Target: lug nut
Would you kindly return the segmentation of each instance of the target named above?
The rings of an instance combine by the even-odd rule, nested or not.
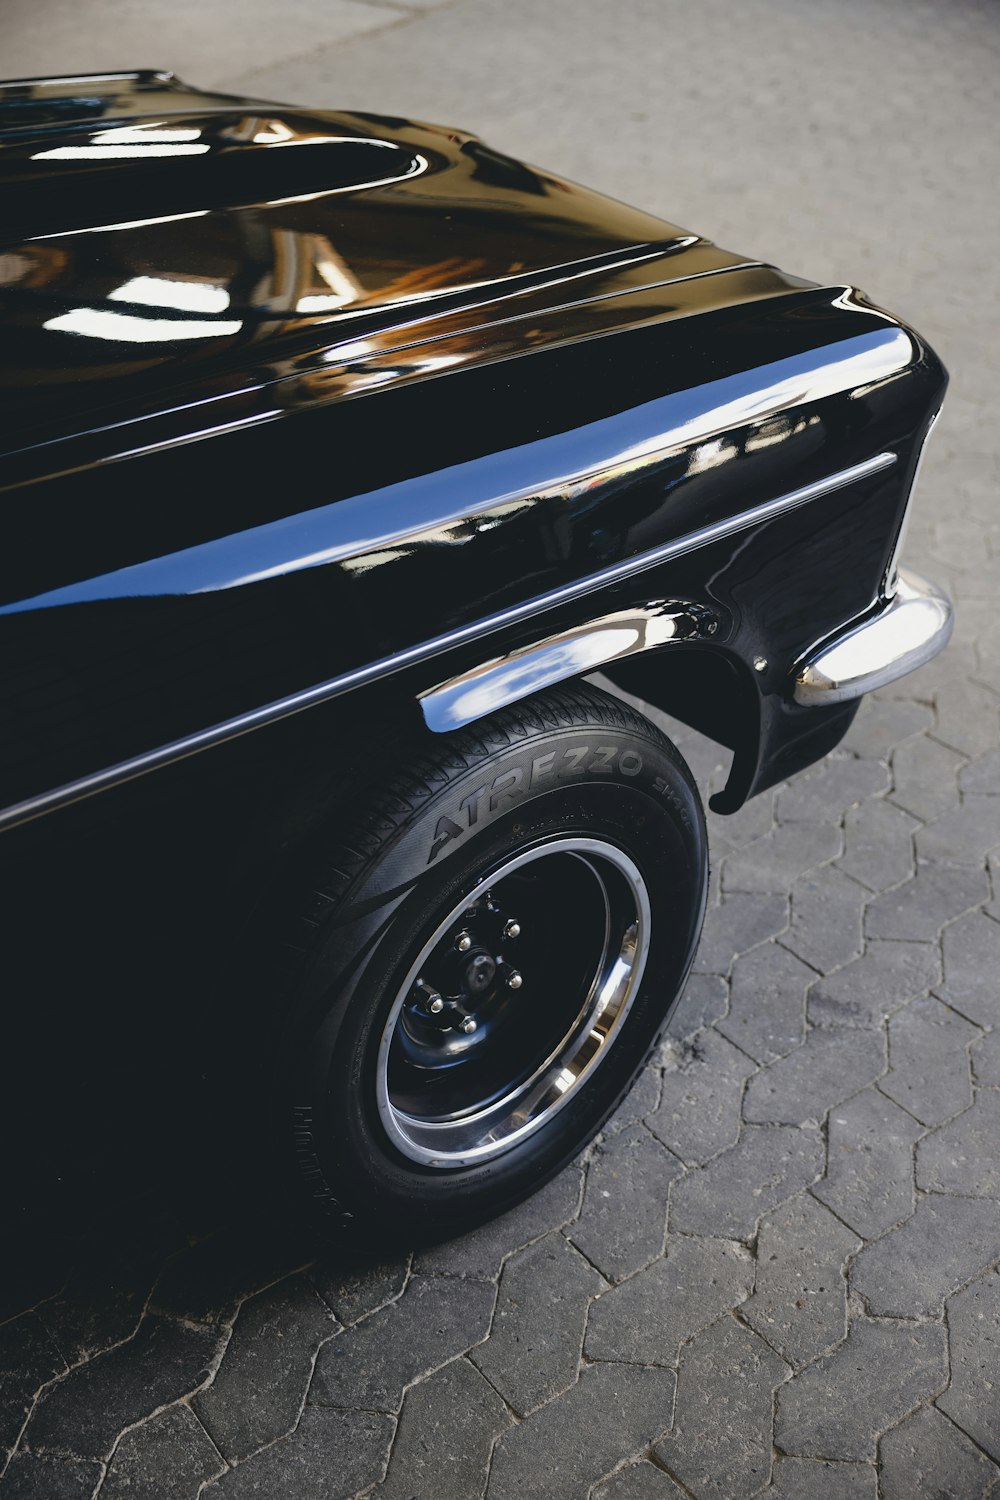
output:
[[[521,974],[517,970],[513,970],[508,974],[506,982],[509,988],[513,990],[519,990],[523,983],[523,979]]]
[[[515,919],[511,919],[506,924],[503,930],[504,937],[511,939],[515,939],[519,937],[521,932],[521,928],[519,923]]]
[[[456,940],[455,945],[458,952],[463,953],[469,951],[472,945],[472,940],[468,933],[462,932]]]
[[[473,1034],[477,1029],[477,1023],[475,1019],[470,1016],[465,1018],[461,1023],[461,1031],[466,1034]]]
[[[421,978],[417,978],[414,987],[417,993],[415,998],[431,1013],[437,1015],[444,1009],[444,1001],[438,992],[429,984]]]

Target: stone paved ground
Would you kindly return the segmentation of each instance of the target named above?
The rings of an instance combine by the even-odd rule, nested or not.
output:
[[[759,1493],[782,1500],[968,1500],[994,1492],[1000,1476],[1000,794],[997,451],[997,10],[973,0],[741,0],[619,0],[485,0],[202,5],[172,0],[168,31],[143,4],[5,1],[0,44],[4,72],[170,64],[201,80],[289,97],[453,121],[495,142],[817,279],[852,280],[918,323],[953,369],[953,387],[926,464],[907,556],[950,587],[959,608],[956,641],[944,659],[865,704],[845,746],[815,770],[712,826],[714,898],[699,958],[667,1045],[588,1157],[504,1221],[410,1261],[353,1269],[258,1232],[186,1241],[126,1211],[113,1243],[1,1287],[0,1456],[11,1449],[3,1496],[330,1500],[359,1494],[428,1500],[553,1496],[573,1500],[739,1500]],[[679,738],[706,789],[722,775],[722,755],[684,730]]]

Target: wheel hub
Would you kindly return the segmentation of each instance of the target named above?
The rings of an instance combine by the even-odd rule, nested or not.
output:
[[[440,938],[414,981],[405,1004],[407,1030],[411,1038],[425,1047],[433,1045],[433,1033],[437,1033],[438,1057],[429,1052],[422,1060],[423,1066],[432,1066],[443,1057],[464,1054],[485,1041],[489,1025],[512,992],[522,989],[523,976],[505,957],[503,949],[516,941],[522,930],[519,922],[495,906],[487,891],[480,903],[462,913],[461,921]]]
[[[492,985],[498,965],[486,951],[479,951],[470,960],[466,967],[462,982],[466,993],[472,996],[479,996]]]

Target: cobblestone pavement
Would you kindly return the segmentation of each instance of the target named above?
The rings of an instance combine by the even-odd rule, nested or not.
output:
[[[781,1500],[970,1499],[995,1492],[1000,1470],[1000,679],[998,453],[996,76],[1000,15],[986,3],[873,0],[682,2],[678,0],[460,0],[452,5],[335,3],[240,6],[239,37],[223,46],[226,8],[174,3],[175,35],[158,38],[150,9],[12,2],[1,49],[6,72],[142,63],[181,67],[202,82],[456,122],[494,142],[817,279],[851,280],[917,323],[952,368],[953,386],[926,464],[906,557],[949,587],[959,608],[955,642],[944,658],[865,704],[844,746],[815,769],[711,826],[714,894],[700,953],[668,1042],[588,1156],[517,1211],[466,1239],[387,1265],[350,1268],[280,1238],[231,1231],[190,1244],[171,1229],[128,1220],[113,1242],[1,1288],[0,1457],[11,1449],[3,1496],[240,1500],[244,1497],[541,1500],[737,1500],[761,1493]],[[706,790],[723,776],[723,752],[684,729],[677,736]]]

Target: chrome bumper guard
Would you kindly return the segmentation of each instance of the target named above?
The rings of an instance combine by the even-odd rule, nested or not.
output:
[[[878,614],[830,639],[802,662],[795,675],[794,698],[800,704],[819,705],[847,702],[890,683],[925,664],[947,646],[954,625],[952,605],[948,597],[934,585],[907,570],[900,570],[897,589]]]

